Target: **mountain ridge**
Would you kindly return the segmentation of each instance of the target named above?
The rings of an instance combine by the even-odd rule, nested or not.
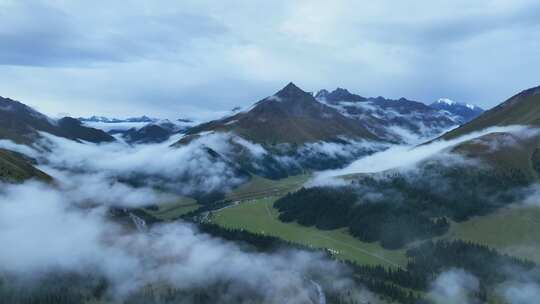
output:
[[[67,117],[57,120],[52,119],[45,115],[22,103],[8,98],[0,97],[0,139],[6,139],[23,144],[30,144],[40,137],[39,132],[45,132],[57,136],[67,138],[73,140],[84,140],[98,143],[103,142],[111,142],[115,140],[113,137],[100,130],[83,126],[75,118]]]
[[[497,126],[522,125],[540,126],[540,86],[536,86],[522,91],[514,95],[498,105],[484,112],[482,115],[458,128],[442,135],[440,139],[451,139],[469,133],[490,127]]]
[[[378,140],[378,137],[354,121],[342,115],[336,110],[317,101],[311,94],[304,91],[291,82],[276,93],[257,102],[250,109],[225,118],[205,123],[190,129],[186,134],[193,135],[203,132],[214,131],[231,131],[237,134],[257,143],[269,144],[290,143],[300,144],[308,142],[315,142],[321,140],[336,139],[341,136],[350,137],[356,139]]]

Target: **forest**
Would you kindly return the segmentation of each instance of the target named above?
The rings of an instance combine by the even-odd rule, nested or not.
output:
[[[428,239],[445,234],[449,227],[449,220],[463,221],[473,216],[488,214],[501,207],[520,199],[521,189],[527,186],[529,182],[523,173],[516,170],[500,171],[479,169],[451,168],[429,164],[414,172],[389,172],[382,175],[364,175],[356,177],[346,186],[305,188],[293,193],[288,194],[275,202],[274,207],[280,211],[280,220],[287,222],[295,221],[302,225],[316,227],[320,229],[333,229],[346,227],[352,235],[365,242],[379,242],[386,249],[399,249],[415,241]]]

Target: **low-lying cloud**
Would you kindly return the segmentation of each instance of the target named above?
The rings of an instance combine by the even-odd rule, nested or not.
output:
[[[432,142],[414,147],[406,146],[394,146],[384,151],[373,154],[359,159],[343,169],[326,171],[318,174],[317,178],[329,178],[333,177],[359,173],[374,173],[399,168],[412,168],[420,162],[443,152],[449,148],[484,135],[496,132],[507,132],[515,134],[522,134],[526,136],[537,133],[532,132],[531,129],[525,126],[509,126],[507,127],[493,127],[478,132],[474,132],[458,138],[449,140],[436,140]]]
[[[477,278],[461,269],[452,269],[441,274],[435,279],[427,296],[431,300],[436,304],[469,304],[478,303],[478,301],[474,300],[475,294],[479,289],[479,282]]]
[[[42,143],[50,150],[44,153],[42,163],[53,168],[92,175],[98,174],[107,179],[120,179],[149,186],[156,186],[181,194],[188,194],[201,189],[210,192],[216,190],[228,189],[242,181],[242,177],[237,176],[236,168],[225,159],[215,158],[207,149],[226,155],[231,149],[226,135],[218,134],[209,134],[193,141],[189,144],[176,147],[169,146],[180,138],[176,136],[161,144],[141,145],[132,146],[118,142],[98,145],[89,143],[80,143],[44,134],[46,140]]]
[[[123,298],[150,284],[161,284],[184,290],[202,288],[223,282],[228,283],[227,296],[241,295],[246,292],[253,292],[267,303],[309,303],[313,293],[310,280],[317,280],[327,288],[356,288],[348,278],[348,271],[338,263],[325,259],[320,254],[289,250],[269,254],[246,251],[234,243],[224,241],[199,232],[190,224],[179,222],[153,226],[148,233],[138,232],[110,220],[105,208],[100,206],[80,209],[72,199],[73,195],[66,196],[64,192],[36,182],[30,182],[20,185],[2,185],[0,196],[0,243],[3,249],[0,253],[0,272],[34,281],[52,272],[62,272],[86,274],[105,278],[109,282],[108,297]],[[370,296],[359,291],[359,297]]]

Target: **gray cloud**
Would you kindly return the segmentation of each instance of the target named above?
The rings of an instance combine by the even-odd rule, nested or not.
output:
[[[76,208],[71,197],[46,185],[31,182],[20,185],[1,185],[0,200],[0,220],[3,232],[0,236],[0,242],[5,250],[0,251],[0,271],[6,275],[33,281],[48,275],[53,271],[59,273],[66,272],[105,278],[109,283],[108,293],[110,297],[122,298],[152,284],[187,290],[207,287],[225,281],[228,285],[222,296],[234,298],[239,295],[262,297],[264,303],[282,303],[286,298],[288,303],[310,303],[310,279],[317,280],[324,277],[321,281],[326,291],[352,289],[356,299],[361,300],[371,297],[370,293],[355,285],[349,277],[350,273],[339,263],[325,259],[321,254],[298,251],[284,251],[268,254],[247,251],[236,244],[212,237],[199,231],[190,224],[178,222],[154,226],[147,234],[132,231],[108,219],[104,208],[100,206],[83,209]]]
[[[464,1],[419,1],[396,4],[393,0],[373,3],[346,1],[316,1],[292,3],[288,1],[211,3],[203,1],[168,1],[155,3],[133,0],[120,3],[100,2],[48,2],[36,1],[9,1],[0,5],[0,41],[3,47],[0,53],[0,94],[17,98],[49,113],[70,112],[76,115],[98,114],[125,115],[127,107],[136,114],[145,113],[162,116],[206,115],[212,111],[229,109],[237,105],[244,106],[270,94],[291,79],[307,90],[343,86],[366,96],[406,97],[428,102],[444,96],[489,107],[522,89],[536,85],[539,42],[538,2],[532,0]]]
[[[5,4],[2,16],[2,27],[0,31],[0,40],[4,46],[0,52],[0,65],[21,65],[55,67],[72,66],[91,66],[106,62],[127,62],[150,58],[166,59],[168,54],[179,52],[195,40],[216,35],[226,31],[225,27],[212,18],[174,10],[164,10],[159,14],[154,14],[149,10],[128,8],[129,14],[121,13],[125,6],[115,5],[107,6],[105,2],[93,4],[90,14],[86,5],[69,4],[57,5],[42,1],[31,1],[27,2],[16,2]],[[138,1],[132,1],[133,6]]]

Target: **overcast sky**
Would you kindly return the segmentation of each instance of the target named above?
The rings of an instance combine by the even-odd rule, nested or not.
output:
[[[363,96],[405,97],[429,103],[442,96],[490,108],[518,91],[540,84],[540,0],[425,0],[395,1],[391,0],[323,1],[220,1],[182,0],[174,1],[100,0],[86,1],[52,0],[45,1],[0,0],[0,96],[17,99],[51,115],[66,113],[77,116],[93,114],[123,116],[146,114],[162,117],[210,116],[212,112],[228,110],[235,106],[246,106],[273,93],[291,80],[307,91],[344,87]]]

